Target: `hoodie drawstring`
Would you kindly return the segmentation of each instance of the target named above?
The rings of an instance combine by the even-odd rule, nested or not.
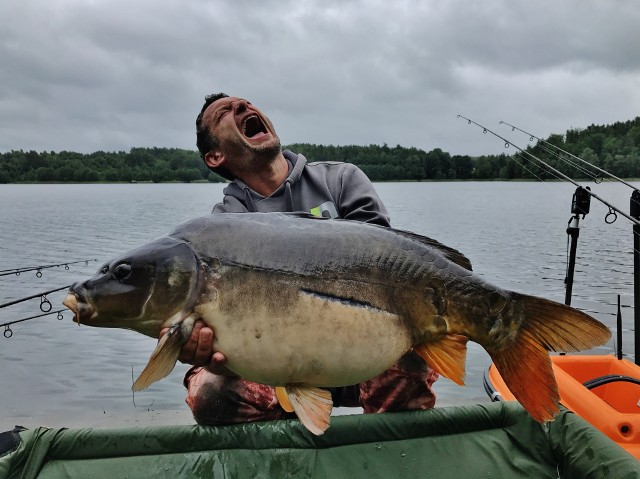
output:
[[[293,197],[291,189],[291,185],[289,180],[288,179],[285,183],[285,197],[286,211],[288,212],[292,212],[296,211],[294,207],[293,201]]]
[[[256,207],[249,189],[245,187],[243,190],[244,194],[245,204],[246,207],[249,212],[257,212]]]

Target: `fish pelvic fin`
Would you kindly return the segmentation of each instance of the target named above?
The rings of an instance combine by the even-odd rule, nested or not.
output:
[[[459,385],[464,386],[465,376],[465,367],[467,347],[466,346],[468,339],[466,336],[455,334],[447,334],[437,341],[417,345],[414,350],[429,366],[441,375],[448,378]]]
[[[286,389],[283,387],[276,387],[275,390],[276,396],[279,403],[284,410],[289,413],[294,412],[294,408],[289,399]]]
[[[514,344],[504,350],[488,352],[510,391],[535,420],[539,422],[552,421],[559,411],[559,394],[548,351],[557,351],[574,352],[589,349],[607,343],[612,333],[606,326],[585,313],[560,303],[541,298],[513,293],[513,300],[521,302],[525,314],[525,318]]]
[[[180,354],[183,345],[189,337],[196,319],[195,315],[191,315],[177,323],[166,333],[161,337],[146,366],[134,383],[132,387],[132,391],[141,391],[170,374],[174,367]]]
[[[284,388],[290,406],[305,427],[314,435],[322,435],[329,426],[333,403],[330,392],[326,390],[314,387],[294,385],[287,385]],[[285,410],[288,409],[278,396],[278,400]],[[278,395],[278,389],[282,395],[282,388],[276,388],[276,395]]]

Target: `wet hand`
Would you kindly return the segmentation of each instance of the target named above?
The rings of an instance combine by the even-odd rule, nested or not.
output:
[[[215,337],[214,331],[201,321],[197,321],[188,340],[184,345],[178,358],[180,362],[205,367],[213,373],[223,375],[232,376],[235,375],[225,367],[226,361],[224,354],[218,351],[214,351],[213,344]],[[160,338],[167,332],[169,328],[163,328],[160,333]]]

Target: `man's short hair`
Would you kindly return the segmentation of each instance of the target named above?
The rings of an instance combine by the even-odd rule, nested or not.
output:
[[[213,136],[208,129],[207,125],[203,124],[203,116],[206,109],[214,102],[222,98],[230,97],[228,94],[222,93],[217,93],[215,94],[207,95],[205,98],[205,102],[201,110],[196,119],[196,144],[202,159],[204,160],[206,153],[219,146],[219,139]],[[211,166],[207,165],[210,170],[229,180],[233,180],[234,176],[230,173],[228,169],[224,167],[212,168]]]

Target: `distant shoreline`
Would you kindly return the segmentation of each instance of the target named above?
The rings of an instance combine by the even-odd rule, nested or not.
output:
[[[566,182],[566,180],[558,179],[546,179],[542,182],[536,179],[524,178],[503,179],[497,178],[492,179],[442,179],[404,180],[377,180],[372,183],[461,183],[479,182],[483,183],[496,182],[515,182],[542,183],[553,182],[551,183]],[[170,181],[163,182],[143,181],[136,181],[132,182],[118,181],[80,182],[22,182],[0,183],[0,187],[4,185],[80,185],[103,184],[184,184],[229,184],[229,182],[210,182],[206,180],[197,180],[192,182]],[[625,181],[631,182],[640,181],[640,178],[634,177],[630,178],[621,178]],[[581,183],[589,183],[593,180],[582,179],[578,179],[574,181]]]

